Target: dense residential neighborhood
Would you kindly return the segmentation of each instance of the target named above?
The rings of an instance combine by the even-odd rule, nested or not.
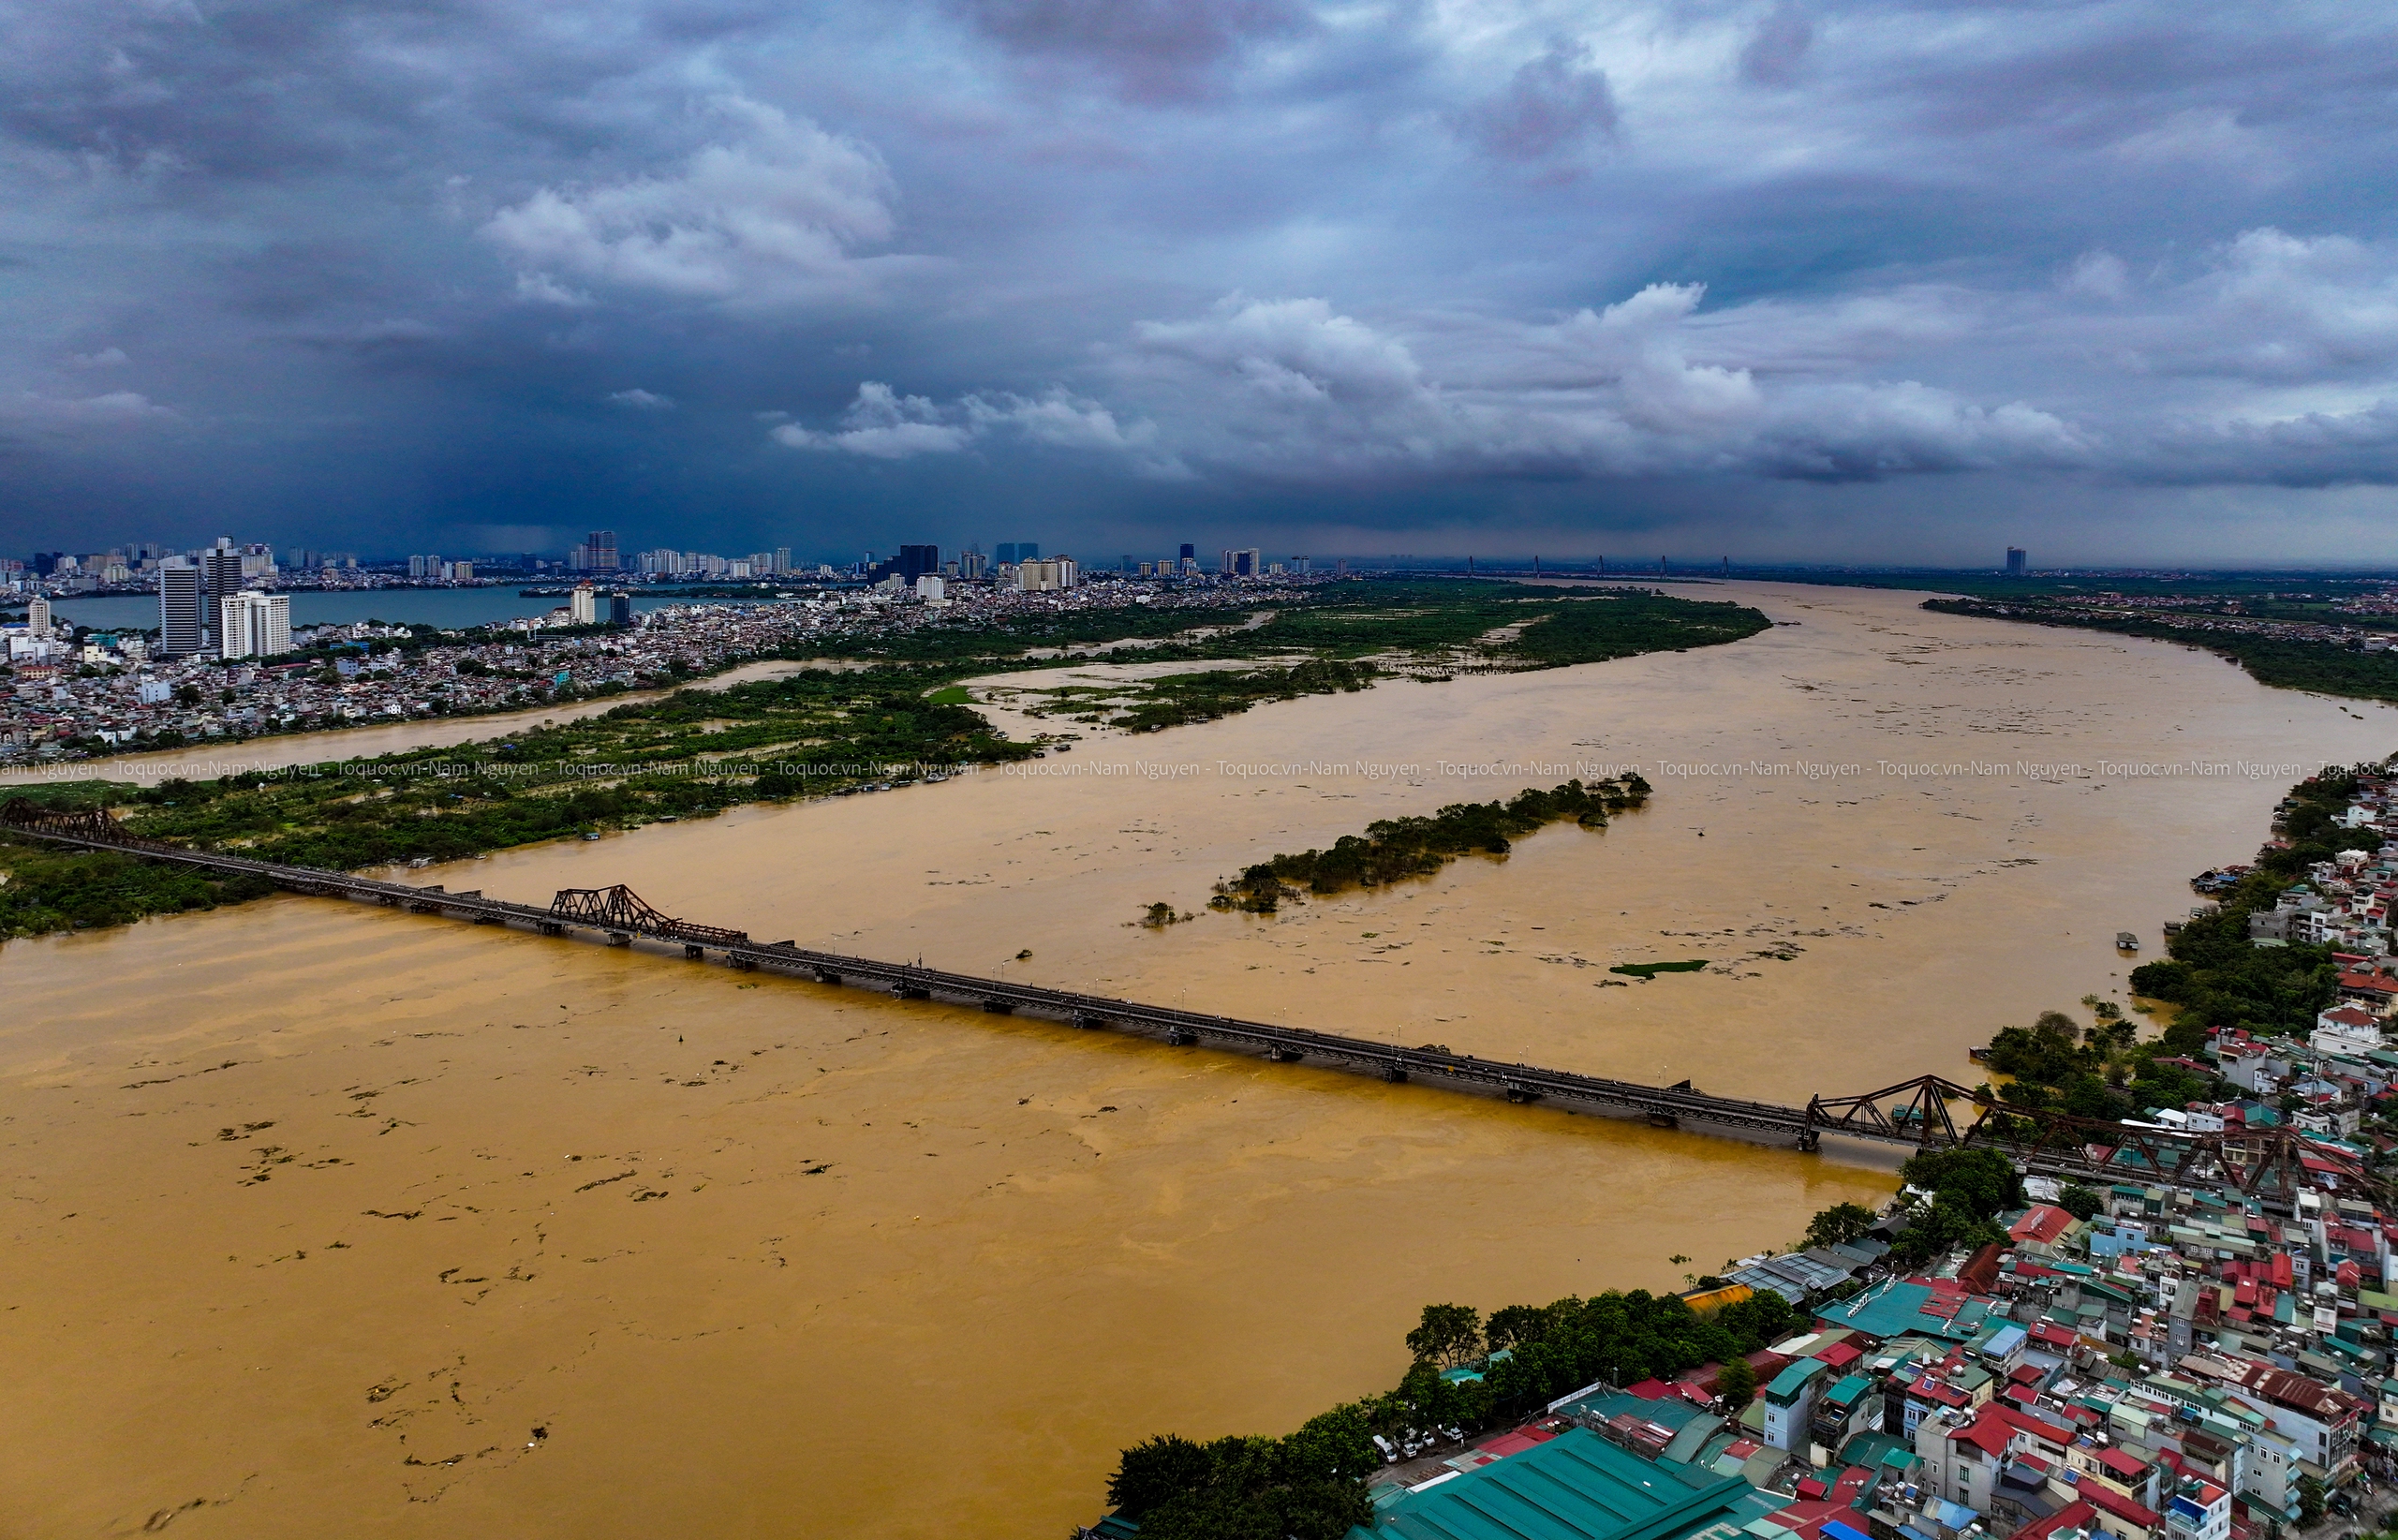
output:
[[[1467,1443],[1388,1448],[1389,1465],[1370,1488],[1375,1517],[1349,1540],[1478,1540],[1503,1535],[1638,1540],[2247,1540],[2298,1528],[2364,1500],[2398,1448],[2398,1387],[2390,1353],[2398,1296],[2386,1292],[2397,1221],[2367,1195],[2309,1188],[2282,1214],[2257,1198],[2130,1181],[2099,1191],[2031,1178],[2021,1206],[1996,1216],[2007,1238],[1911,1267],[1894,1260],[1921,1193],[1910,1192],[1860,1235],[1703,1280],[1681,1301],[1704,1317],[1773,1289],[1803,1310],[1806,1328],[1742,1358],[1737,1377],[1720,1361],[1621,1385],[1602,1382],[1531,1408],[1519,1421]],[[1139,1534],[1140,1523],[1113,1516],[1086,1533],[1098,1537]],[[1505,1351],[1444,1374],[1479,1381]]]
[[[1201,576],[1076,582],[1072,561],[1034,563],[1033,587],[1020,586],[1013,566],[1002,580],[885,579],[756,601],[680,603],[634,613],[622,592],[583,583],[555,610],[507,626],[465,630],[371,622],[292,629],[289,654],[278,657],[161,656],[150,633],[72,628],[51,618],[46,600],[33,598],[24,624],[0,629],[0,763],[65,760],[130,748],[164,748],[378,722],[534,707],[622,690],[670,686],[757,658],[796,658],[935,630],[977,631],[1014,620],[1134,606],[1154,610],[1224,611],[1271,601],[1281,585],[1311,580],[1276,576],[1235,583]]]

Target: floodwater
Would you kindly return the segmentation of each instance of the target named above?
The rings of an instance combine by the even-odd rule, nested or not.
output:
[[[1796,1236],[1815,1207],[1889,1192],[1887,1160],[1858,1148],[1810,1155],[805,984],[318,900],[289,898],[0,951],[0,1124],[9,1198],[0,1281],[0,1533],[270,1536],[1051,1536],[1095,1513],[1116,1449],[1151,1432],[1273,1431],[1396,1380],[1417,1307],[1440,1299],[1492,1307],[1618,1286],[1652,1286]],[[623,880],[661,908],[753,934],[1552,1065],[1794,1102],[1947,1072],[1996,1027],[2123,986],[2113,932],[2154,927],[2189,905],[2185,874],[2251,851],[2292,767],[2387,753],[2398,717],[2261,688],[2211,656],[2162,644],[1922,614],[1914,595],[1734,585],[1786,626],[1734,645],[1548,673],[1389,685],[1142,738],[1090,733],[1069,753],[949,782],[511,852],[422,876],[523,900]],[[1625,763],[1656,784],[1652,806],[1597,834],[1561,825],[1420,883],[1244,918],[1205,911],[1209,883],[1272,851],[1323,844],[1367,822]],[[1699,957],[1709,970],[1633,983],[1607,964]],[[1159,932],[1130,923],[1153,900],[1198,915]]]

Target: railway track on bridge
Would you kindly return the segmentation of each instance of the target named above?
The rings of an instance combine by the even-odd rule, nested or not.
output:
[[[167,845],[135,836],[102,810],[56,814],[18,798],[0,807],[0,827],[46,841],[264,880],[289,892],[358,901],[480,925],[513,925],[557,937],[586,932],[621,947],[642,942],[679,947],[688,961],[718,958],[738,970],[770,970],[823,984],[876,989],[901,999],[945,1001],[996,1014],[1029,1013],[1086,1029],[1138,1032],[1177,1046],[1210,1045],[1259,1054],[1274,1061],[1335,1067],[1402,1082],[1502,1096],[1510,1102],[1584,1105],[1672,1128],[1697,1125],[1816,1150],[1826,1135],[1919,1149],[1982,1147],[2001,1149],[2029,1174],[2097,1181],[2172,1179],[2287,1199],[2302,1186],[2374,1186],[2363,1165],[2279,1129],[2226,1136],[2026,1112],[1933,1074],[1854,1096],[1813,1097],[1803,1106],[1714,1096],[1683,1083],[1661,1087],[1260,1022],[800,947],[792,940],[762,944],[743,932],[667,916],[624,887],[561,890],[546,909],[487,896]]]

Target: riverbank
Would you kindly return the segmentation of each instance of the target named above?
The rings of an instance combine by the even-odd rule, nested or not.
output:
[[[664,701],[681,689],[721,690],[745,683],[783,678],[813,669],[846,672],[866,666],[850,659],[797,660],[768,659],[745,663],[674,688],[635,691],[508,713],[423,718],[388,726],[365,726],[314,733],[267,736],[237,742],[0,769],[0,786],[35,786],[83,780],[110,780],[148,787],[169,779],[214,779],[229,775],[257,775],[307,766],[367,761],[482,740],[502,739],[550,724],[580,721],[623,707]]]
[[[2239,600],[2229,600],[2223,613],[2177,614],[2126,609],[2120,600],[2050,600],[2004,601],[1974,599],[1937,599],[1925,601],[1926,610],[2021,623],[2076,628],[2165,641],[2205,651],[2240,666],[2260,683],[2273,688],[2383,703],[2398,701],[2398,654],[2389,650],[2390,619],[2383,615],[2327,615],[2302,621],[2245,616]]]

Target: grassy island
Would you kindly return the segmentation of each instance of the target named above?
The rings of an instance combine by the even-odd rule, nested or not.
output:
[[[1527,789],[1507,801],[1451,805],[1431,815],[1376,821],[1360,836],[1342,836],[1328,849],[1279,854],[1245,869],[1238,877],[1218,883],[1210,907],[1272,913],[1281,899],[1303,894],[1325,896],[1429,875],[1467,853],[1506,854],[1515,839],[1551,823],[1571,819],[1586,830],[1605,828],[1610,814],[1644,806],[1652,788],[1636,773],[1623,779],[1585,784],[1576,779],[1549,790]]]

